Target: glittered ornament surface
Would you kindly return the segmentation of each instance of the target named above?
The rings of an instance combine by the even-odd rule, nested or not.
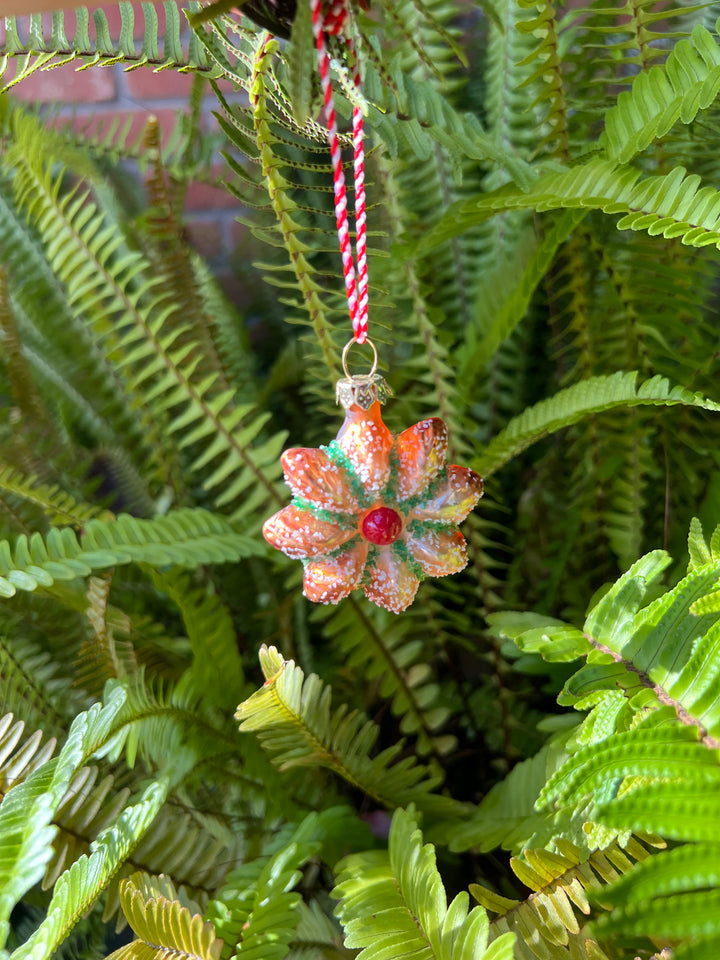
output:
[[[311,602],[337,603],[356,589],[362,589],[369,600],[398,614],[412,603],[421,579],[454,574],[467,564],[466,542],[457,526],[475,506],[483,491],[483,480],[469,468],[446,464],[447,428],[438,417],[420,421],[394,438],[383,422],[379,403],[373,400],[366,409],[356,403],[347,406],[346,419],[335,441],[326,447],[289,449],[282,456],[285,478],[294,495],[293,502],[264,523],[263,534],[270,544],[304,563],[304,594]]]

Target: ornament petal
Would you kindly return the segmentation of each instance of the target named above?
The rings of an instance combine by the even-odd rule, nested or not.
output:
[[[270,544],[292,558],[314,557],[331,552],[352,538],[357,534],[357,529],[353,527],[347,529],[328,521],[320,519],[308,510],[301,509],[293,505],[288,505],[266,521],[263,527],[263,535]]]
[[[383,422],[379,403],[375,401],[367,412],[356,405],[346,411],[346,419],[337,437],[338,444],[347,457],[355,473],[362,483],[371,500],[385,487],[390,475],[390,453],[393,442],[392,435]]]
[[[412,508],[408,515],[409,519],[432,520],[460,523],[474,508],[483,492],[483,480],[478,474],[466,467],[452,465],[447,468],[447,476],[435,486],[431,497],[426,501]]]
[[[417,533],[409,533],[406,540],[407,547],[410,554],[428,576],[439,577],[457,573],[467,565],[467,545],[461,532],[453,525],[438,525],[430,529],[425,529]]]
[[[364,586],[366,597],[373,602],[395,613],[400,613],[412,603],[419,585],[419,581],[412,571],[408,563],[394,552],[391,546],[379,547],[370,565],[370,574],[368,582]]]
[[[448,432],[445,424],[440,418],[429,418],[415,424],[398,435],[396,449],[398,461],[398,496],[401,500],[413,496],[421,491],[434,480],[444,464],[447,452]]]
[[[346,471],[341,465],[334,463],[325,450],[318,448],[294,448],[283,452],[281,459],[286,481],[294,494],[326,510],[343,513],[356,513],[359,508],[357,497],[353,494],[349,478]]]
[[[342,552],[331,558],[320,558],[308,560],[305,566],[304,577],[304,594],[311,602],[335,604],[349,595],[358,585],[364,569],[368,552],[368,544],[359,538],[355,543],[351,544]]]

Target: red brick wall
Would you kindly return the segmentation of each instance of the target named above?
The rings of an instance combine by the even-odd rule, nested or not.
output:
[[[121,121],[132,117],[132,130],[140,133],[149,115],[157,116],[165,137],[173,129],[179,111],[186,108],[193,77],[171,71],[153,72],[152,68],[143,67],[127,72],[119,65],[78,70],[76,64],[67,64],[45,72],[38,72],[12,88],[11,94],[20,100],[52,104],[62,122],[71,123],[78,129],[97,130],[116,117]],[[235,252],[244,235],[242,227],[235,219],[240,211],[239,203],[227,191],[202,183],[193,183],[189,188],[187,198],[187,218],[188,234],[194,246],[208,261],[221,278],[228,293],[237,301],[242,301],[242,292],[234,281],[232,265]],[[203,110],[203,126],[209,130],[217,125],[211,112],[217,104],[209,87]],[[120,18],[117,6],[103,4],[113,39],[120,35]],[[140,3],[134,3],[136,40],[142,37],[143,17]],[[161,39],[163,35],[164,14],[161,2],[155,4],[159,18]],[[215,172],[224,174],[224,162],[219,157]],[[68,13],[68,34],[74,25],[74,14]],[[12,64],[4,78],[5,83],[14,74]],[[25,18],[19,18],[21,37]]]

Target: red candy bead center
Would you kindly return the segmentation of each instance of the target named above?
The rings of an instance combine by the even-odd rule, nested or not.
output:
[[[379,507],[372,510],[363,518],[361,526],[362,534],[366,540],[377,545],[389,545],[399,538],[402,529],[402,521],[400,515],[394,510],[388,507]]]

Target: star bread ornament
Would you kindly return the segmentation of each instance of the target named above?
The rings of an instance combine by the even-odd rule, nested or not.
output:
[[[352,340],[342,355],[346,378],[337,383],[337,397],[347,414],[336,439],[326,447],[289,449],[281,455],[285,478],[294,495],[293,502],[266,521],[262,531],[269,544],[304,563],[304,595],[313,602],[336,604],[356,589],[362,589],[369,600],[393,612],[400,613],[412,603],[421,580],[456,573],[467,565],[466,543],[457,525],[470,513],[483,493],[483,480],[469,468],[446,464],[447,428],[440,418],[423,419],[394,438],[382,421],[381,405],[390,393],[383,379],[374,372],[377,358],[369,375],[351,377],[346,370],[346,354]]]

